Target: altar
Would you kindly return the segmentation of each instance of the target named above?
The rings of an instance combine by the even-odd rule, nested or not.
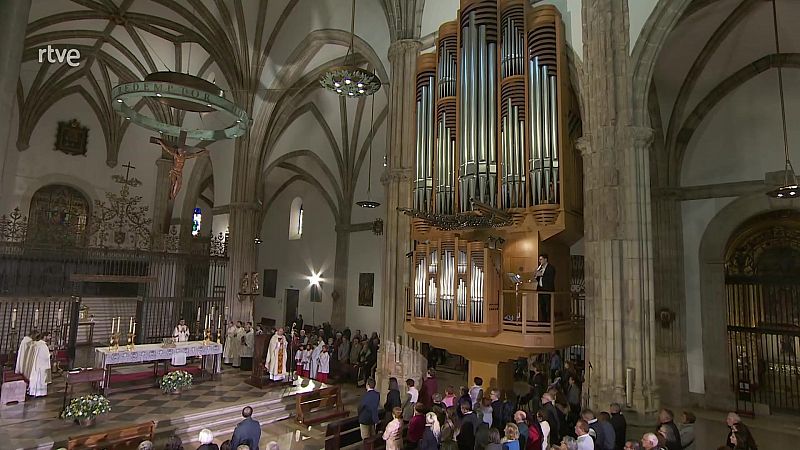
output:
[[[95,356],[94,367],[105,369],[105,377],[101,384],[104,394],[116,391],[152,387],[154,381],[163,374],[173,370],[186,370],[197,377],[198,371],[201,378],[221,373],[221,357],[223,348],[221,344],[213,342],[206,344],[202,341],[190,341],[177,343],[170,347],[165,347],[161,344],[151,344],[137,345],[129,352],[125,346],[120,346],[117,350],[113,350],[106,346],[95,348]],[[169,363],[173,357],[182,355],[187,359],[194,358],[200,358],[200,366],[176,366],[171,369]],[[114,368],[131,367],[145,363],[153,363],[153,371],[129,371],[124,373],[120,371],[114,372]],[[129,386],[118,386],[118,384],[128,382]],[[115,387],[111,386],[114,381]]]

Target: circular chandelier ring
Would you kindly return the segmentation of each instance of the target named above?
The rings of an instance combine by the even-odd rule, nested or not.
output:
[[[205,91],[171,83],[148,81],[137,81],[116,86],[112,89],[111,94],[113,107],[116,112],[127,119],[143,127],[166,135],[178,137],[182,131],[186,131],[186,138],[207,141],[214,141],[239,137],[245,134],[250,124],[250,118],[246,111],[225,98]],[[184,130],[179,126],[168,124],[142,114],[138,112],[128,105],[127,101],[140,99],[141,98],[170,98],[204,105],[228,116],[234,122],[231,126],[219,129],[202,129]]]

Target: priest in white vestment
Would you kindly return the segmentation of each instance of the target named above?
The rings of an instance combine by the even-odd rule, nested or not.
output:
[[[226,338],[223,350],[223,363],[228,365],[232,364],[234,357],[234,344],[236,339],[236,335],[237,329],[236,324],[232,321],[230,321],[226,333]]]
[[[15,370],[15,373],[25,375],[25,365],[26,355],[29,350],[29,344],[33,341],[32,337],[35,333],[31,333],[31,335],[24,336],[20,343],[17,355]]]
[[[321,354],[322,350],[325,345],[323,338],[320,338],[317,345],[312,352],[311,360],[310,379],[317,379],[317,375],[319,368],[319,355]]]
[[[239,368],[241,363],[241,340],[244,336],[245,332],[241,321],[237,321],[233,340],[231,344],[232,364],[233,368]]]
[[[255,333],[250,322],[246,322],[243,336],[240,341],[241,345],[240,355],[241,359],[241,370],[245,370],[247,371],[252,370],[252,363],[254,352],[254,347]]]
[[[176,342],[185,342],[189,341],[189,329],[184,319],[181,319],[174,329],[173,336],[176,340]]]
[[[288,374],[286,369],[287,359],[287,342],[283,328],[279,328],[276,333],[271,338],[269,343],[265,365],[271,380],[276,381],[281,381],[287,379]]]
[[[32,355],[32,363],[28,391],[30,396],[38,397],[47,395],[47,386],[51,381],[51,361],[49,348],[46,339],[50,335],[48,333],[33,341],[29,350]]]

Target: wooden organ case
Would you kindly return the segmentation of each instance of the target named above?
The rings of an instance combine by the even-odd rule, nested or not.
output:
[[[411,218],[413,244],[406,330],[416,339],[489,364],[583,341],[583,327],[569,298],[569,247],[583,235],[581,166],[573,145],[580,132],[580,118],[571,93],[563,23],[559,11],[551,5],[532,8],[527,0],[461,0],[458,20],[440,25],[435,51],[418,56],[416,78],[416,158],[412,209],[404,210]],[[550,318],[540,308],[534,278],[539,253],[548,253],[557,272],[556,291],[546,296],[552,303]]]

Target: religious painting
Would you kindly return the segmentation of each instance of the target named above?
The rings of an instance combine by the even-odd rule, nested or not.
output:
[[[75,119],[67,122],[59,122],[56,141],[54,150],[58,150],[70,155],[85,155],[87,151],[88,134],[89,128],[81,126],[80,122]]]
[[[310,294],[310,300],[311,302],[320,303],[322,302],[321,297],[322,283],[320,282],[320,283],[311,285]]]
[[[374,288],[374,273],[360,273],[359,278],[359,293],[358,302],[359,306],[373,307]]]

